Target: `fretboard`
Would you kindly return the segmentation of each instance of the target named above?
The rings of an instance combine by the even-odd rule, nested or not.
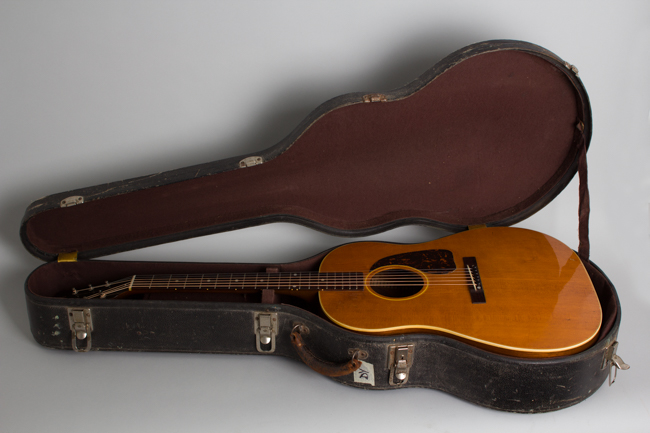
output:
[[[135,276],[130,285],[129,290],[217,290],[260,290],[264,289],[287,290],[312,290],[316,291],[325,290],[363,290],[364,274],[360,272],[324,273],[312,272],[279,272],[277,273],[250,273],[198,274],[150,275]]]

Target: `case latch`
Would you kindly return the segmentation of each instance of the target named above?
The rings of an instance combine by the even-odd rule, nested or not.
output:
[[[254,322],[256,339],[256,347],[258,352],[265,353],[273,353],[275,350],[275,337],[277,333],[278,322],[277,317],[277,313],[267,313],[255,312]]]
[[[93,329],[91,312],[90,309],[78,309],[68,308],[68,315],[70,327],[72,334],[72,347],[75,352],[88,352],[91,348],[91,332]],[[85,340],[85,346],[80,347],[78,343]]]
[[[389,355],[388,366],[390,370],[389,385],[400,386],[408,382],[409,372],[413,362],[414,350],[414,344],[408,344],[406,345],[391,345],[388,347],[389,351]]]
[[[618,343],[619,342],[615,341],[609,346],[608,346],[605,352],[602,364],[601,369],[609,368],[609,387],[615,382],[618,369],[627,370],[631,367],[623,361],[621,357],[616,354]]]

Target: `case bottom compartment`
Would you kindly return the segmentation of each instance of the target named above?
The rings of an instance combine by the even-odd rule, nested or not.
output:
[[[602,305],[603,323],[598,340],[592,347],[575,355],[544,359],[523,359],[491,353],[444,336],[424,334],[406,334],[390,336],[370,336],[351,332],[322,319],[313,303],[265,304],[252,297],[246,302],[236,298],[234,302],[199,302],[191,300],[76,299],[61,297],[73,287],[81,287],[121,278],[131,274],[245,272],[264,272],[270,266],[282,271],[315,271],[326,252],[302,261],[282,265],[131,262],[99,261],[45,264],[34,271],[27,281],[26,288],[31,330],[37,342],[50,348],[71,349],[74,341],[69,319],[70,311],[92,311],[92,350],[155,351],[279,355],[299,359],[289,337],[297,324],[309,330],[304,335],[305,344],[316,357],[334,363],[344,363],[355,352],[361,352],[365,370],[371,366],[374,371],[374,385],[357,373],[333,378],[342,384],[369,389],[391,389],[405,387],[423,387],[441,390],[479,405],[501,410],[530,413],[557,410],[580,402],[597,390],[607,378],[610,369],[606,357],[616,338],[620,321],[620,311],[615,290],[608,278],[592,262],[586,265]],[[277,318],[272,345],[259,345],[259,314]],[[397,348],[411,349],[406,382],[395,380],[395,357]]]

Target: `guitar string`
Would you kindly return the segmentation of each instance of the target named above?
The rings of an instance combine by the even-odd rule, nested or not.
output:
[[[121,284],[121,285],[94,293],[85,297],[87,299],[104,296],[123,291],[127,291],[131,288],[151,289],[162,288],[177,291],[178,287],[160,286],[151,286],[147,285],[137,286],[130,286],[130,284]],[[258,290],[262,288],[253,285],[232,287],[223,285],[225,286],[210,287],[192,286],[180,288],[181,291],[192,290],[205,290],[205,291],[221,289],[222,290]],[[411,284],[397,283],[375,282],[374,286],[387,285],[399,285],[400,287],[413,286],[423,286],[422,282]],[[468,286],[468,279],[461,283],[440,283],[436,282],[428,284],[431,286]],[[357,285],[351,284],[327,284],[326,288],[339,287],[344,288],[354,286],[363,288],[361,284]],[[267,286],[267,288],[283,290],[295,290],[285,285]],[[306,289],[310,289],[302,285],[295,285],[296,290],[304,291]],[[323,290],[316,287],[312,289],[315,291]]]
[[[184,276],[175,274],[162,277],[156,276],[144,276],[136,277],[132,287],[165,287],[172,285],[183,284],[184,287],[209,286],[214,287],[235,286],[257,286],[266,284],[275,286],[280,285],[307,285],[324,282],[326,286],[348,285],[353,280],[364,280],[368,273],[353,273],[316,273],[285,275],[276,276],[262,273],[218,274],[190,275]],[[374,283],[393,284],[416,282],[421,285],[422,277],[418,274],[403,275],[406,270],[385,270],[371,277]],[[428,274],[427,279],[432,280],[436,283],[451,282],[455,281],[466,282],[469,271],[463,269],[447,274]],[[265,278],[260,278],[263,274]]]
[[[161,277],[157,275],[147,276],[135,276],[107,284],[112,286],[123,283],[86,297],[88,298],[107,295],[134,288],[146,289],[165,288],[178,290],[177,285],[172,283],[183,283],[183,290],[202,289],[209,290],[224,289],[237,290],[240,286],[243,290],[247,288],[258,289],[261,282],[263,286],[264,280],[257,280],[259,275],[270,275],[259,273],[241,273],[237,274],[198,274],[202,276],[187,274],[171,274]],[[323,285],[329,288],[358,286],[365,282],[365,278],[369,273],[352,272],[346,273],[280,273],[286,275],[283,280],[281,275],[274,279],[272,275],[266,280],[266,288],[282,288],[291,290],[291,286],[305,290],[305,285],[310,286],[315,278],[321,280],[316,282],[324,282],[323,275],[327,275],[326,279],[332,276],[336,278],[355,277],[357,285],[350,281],[328,281]],[[423,286],[423,279],[419,274],[402,275],[409,270],[402,269],[389,269],[378,273],[371,278],[371,284],[377,285]],[[471,275],[471,271],[461,268],[445,274],[430,274],[426,276],[437,281],[429,281],[429,285],[458,285],[465,286],[469,283],[466,277],[460,276],[454,279],[448,278],[451,273]],[[218,283],[219,275],[227,275],[229,282]],[[237,284],[240,278],[245,281],[232,287],[232,279],[235,275]],[[80,290],[79,291],[98,289],[107,285],[103,285]],[[388,277],[384,274],[403,274],[398,277]],[[255,278],[255,281],[246,282],[245,278]],[[291,281],[296,275],[300,281]],[[301,281],[305,278],[310,281]],[[292,274],[286,279],[287,274]],[[359,276],[364,276],[360,281]],[[430,268],[424,271],[432,271]]]
[[[333,286],[342,285],[346,286],[353,282],[357,282],[366,281],[365,277],[347,277],[343,276],[338,279],[329,278],[293,279],[270,278],[258,279],[235,278],[235,279],[226,278],[222,281],[216,278],[204,280],[185,280],[181,279],[138,281],[133,283],[132,287],[163,287],[172,286],[177,287],[181,285],[185,287],[201,287],[250,286],[271,285],[275,286],[279,285],[288,286],[309,285],[311,284],[316,285]],[[376,283],[423,283],[423,278],[417,274],[413,276],[373,276],[370,280]],[[469,281],[467,276],[451,277],[442,277],[428,276],[427,280],[433,283],[440,283],[463,282]]]
[[[118,282],[124,282],[129,281],[129,283],[123,283],[99,292],[89,296],[86,298],[104,296],[134,288],[145,289],[165,288],[178,290],[178,287],[174,287],[171,283],[183,283],[183,290],[202,289],[209,290],[224,289],[237,290],[239,283],[234,289],[231,282],[220,284],[216,281],[213,285],[210,280],[218,278],[210,276],[204,284],[197,285],[196,281],[204,282],[205,274],[200,279],[196,277],[183,279],[180,275],[176,278],[171,278],[174,274],[164,278],[154,276],[145,276],[126,278]],[[407,278],[403,277],[398,279],[390,278],[380,275],[373,276],[370,284],[378,285],[423,286],[423,279],[417,274],[413,274]],[[274,281],[268,280],[266,286],[271,288],[278,289],[282,288],[291,290],[291,284],[287,284],[291,279],[284,281],[279,278]],[[357,286],[361,284],[354,284],[352,281],[335,281],[334,283],[328,282],[323,285],[329,288]],[[460,278],[461,283],[452,283],[450,279],[430,282],[429,285],[457,285],[466,286],[468,282],[467,278]],[[264,281],[247,282],[243,281],[241,287],[244,291],[246,288],[259,289],[259,282],[264,283]],[[293,284],[293,288],[305,289],[305,285],[310,286],[312,281],[304,282],[300,280],[300,284]],[[355,276],[360,273],[339,273],[338,278],[343,278],[346,276]],[[357,278],[356,283],[364,283],[367,273],[361,273],[364,277],[361,281]],[[318,277],[318,273],[307,274],[307,277]],[[238,274],[240,275],[251,276],[257,274]],[[390,269],[382,272],[382,274],[389,273]],[[141,281],[149,277],[150,281]],[[156,280],[162,284],[153,284]],[[92,286],[85,290],[93,290]],[[305,277],[305,274],[301,274],[300,277]],[[188,280],[193,280],[193,282],[188,283]],[[134,284],[129,284],[132,280]],[[437,276],[435,274],[428,276]]]

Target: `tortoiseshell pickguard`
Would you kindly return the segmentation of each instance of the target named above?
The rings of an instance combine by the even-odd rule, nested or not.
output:
[[[373,264],[370,271],[384,266],[395,265],[407,266],[427,272],[443,274],[454,271],[456,268],[452,252],[448,250],[440,249],[431,249],[398,254],[383,258]]]

